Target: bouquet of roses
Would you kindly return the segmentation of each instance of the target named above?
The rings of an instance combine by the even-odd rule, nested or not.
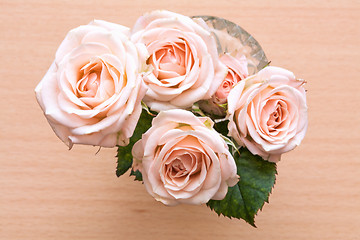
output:
[[[118,177],[129,170],[135,179],[143,182],[148,192],[157,200],[167,205],[188,204],[206,204],[217,213],[229,217],[241,218],[254,226],[254,217],[267,200],[275,181],[276,165],[282,154],[295,148],[304,137],[307,127],[307,111],[304,81],[296,78],[292,72],[278,67],[270,67],[263,52],[257,42],[246,32],[236,25],[223,19],[211,17],[189,17],[167,11],[154,11],[141,16],[132,28],[100,20],[94,20],[90,24],[78,27],[69,32],[57,50],[54,62],[35,90],[37,99],[50,125],[58,137],[71,149],[74,144],[81,144],[118,148],[116,173]]]

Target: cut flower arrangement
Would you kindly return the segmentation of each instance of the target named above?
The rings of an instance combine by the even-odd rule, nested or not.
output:
[[[139,18],[131,29],[118,24],[96,19],[87,25],[77,27],[69,32],[56,52],[55,59],[45,76],[35,89],[37,100],[56,135],[71,149],[75,143],[118,149],[116,175],[120,176],[129,171],[135,180],[142,181],[149,194],[165,205],[190,204],[205,204],[217,213],[232,218],[241,218],[255,227],[254,217],[268,199],[275,182],[276,164],[283,154],[295,148],[303,140],[307,127],[307,108],[304,81],[296,78],[292,72],[279,67],[270,66],[259,44],[242,28],[224,19],[207,16],[189,17],[163,10],[158,10],[146,14]]]

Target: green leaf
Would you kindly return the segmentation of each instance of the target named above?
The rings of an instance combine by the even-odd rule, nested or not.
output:
[[[223,136],[227,136],[228,134],[228,126],[229,120],[224,120],[226,121],[218,121],[220,122],[215,121],[214,128],[217,132],[221,133]]]
[[[143,181],[142,177],[142,173],[138,170],[134,171],[132,168],[131,171],[130,176],[135,176],[135,179],[133,180],[139,181]]]
[[[117,162],[117,166],[116,173],[117,177],[119,177],[125,173],[132,165],[133,158],[132,157],[131,151],[132,149],[132,145],[128,144],[130,145],[124,146],[126,147],[118,146],[117,154],[116,156],[118,160]]]
[[[230,218],[235,217],[233,218],[243,219],[250,224],[255,227],[255,216],[259,210],[261,210],[265,202],[268,202],[269,196],[275,183],[277,171],[276,170],[276,164],[264,160],[259,156],[255,156],[245,148],[240,148],[240,157],[236,150],[234,154],[234,158],[237,166],[237,173],[240,177],[239,182],[234,186],[229,188],[227,194],[223,200],[211,200],[206,204],[219,215],[221,214]]]
[[[147,131],[151,126],[151,124],[153,117],[154,116],[150,115],[146,109],[143,109],[140,117],[132,137],[131,137],[128,145],[126,146],[118,146],[117,155],[117,160],[118,158],[117,164],[116,175],[119,177],[129,170],[129,168],[131,168],[133,160],[133,157],[131,152],[134,144],[139,140],[141,139],[143,133]],[[142,179],[141,174],[138,170],[134,172],[133,169],[130,175],[134,175],[135,176],[135,180]],[[133,172],[137,175],[132,174]]]

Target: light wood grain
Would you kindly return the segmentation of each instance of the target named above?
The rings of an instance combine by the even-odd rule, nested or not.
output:
[[[360,84],[359,80],[360,50],[360,1],[264,1],[256,0],[246,1],[186,0],[182,1],[166,0],[149,1],[95,0],[41,1],[0,0],[0,228],[0,239],[227,239],[360,239],[360,158]],[[260,42],[273,65],[291,69],[298,77],[308,80],[309,130],[301,146],[284,156],[278,167],[279,176],[269,202],[256,218],[257,230],[241,221],[219,217],[204,206],[189,206],[167,207],[153,200],[147,193],[143,185],[127,177],[117,178],[115,174],[115,149],[103,149],[96,155],[97,147],[76,146],[71,152],[56,138],[36,102],[34,95],[34,88],[43,76],[53,60],[55,52],[68,30],[97,18],[131,26],[141,14],[154,9],[166,9],[189,15],[214,15],[226,18],[240,25],[247,30]]]

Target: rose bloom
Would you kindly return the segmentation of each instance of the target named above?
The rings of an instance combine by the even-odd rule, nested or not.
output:
[[[196,20],[197,22],[186,16],[171,12],[162,10],[158,10],[147,14],[139,18],[134,26],[131,39],[135,42],[140,42],[146,45],[150,55],[148,62],[154,68],[152,73],[144,77],[144,81],[149,87],[144,100],[154,111],[158,111],[176,108],[187,108],[192,106],[192,104],[202,99],[208,99],[214,94],[226,75],[226,67],[219,61],[216,43],[207,26],[203,20]]]
[[[133,147],[132,153],[134,157],[134,166],[141,171],[146,189],[155,199],[167,205],[175,205],[180,203],[195,204],[207,203],[210,199],[220,200],[224,198],[227,192],[229,186],[233,186],[238,182],[237,169],[233,158],[225,142],[219,134],[212,128],[213,122],[208,117],[197,117],[190,112],[179,109],[160,112],[153,120],[152,126]]]
[[[46,74],[35,90],[37,99],[49,123],[59,138],[71,148],[73,144],[84,144],[111,147],[128,144],[129,139],[132,135],[141,112],[141,101],[146,91],[146,87],[142,82],[142,77],[138,74],[142,71],[141,64],[147,57],[147,51],[144,45],[135,45],[129,39],[129,29],[122,26],[104,21],[95,20],[88,25],[81,26],[70,31],[67,35],[57,51],[55,60]]]
[[[220,61],[225,64],[228,68],[228,73],[224,80],[222,82],[220,86],[217,90],[215,94],[216,103],[221,104],[223,104],[227,102],[227,97],[230,91],[233,87],[235,84],[249,76],[248,75],[247,63],[245,55],[242,55],[234,57],[227,53],[225,53],[225,54],[221,56]]]
[[[305,135],[308,123],[307,116],[306,94],[303,85],[305,81],[297,80],[292,72],[278,67],[266,67],[260,71],[255,75],[249,77],[235,86],[228,96],[228,116],[230,121],[228,125],[229,133],[240,145],[244,145],[254,154],[259,155],[264,159],[273,162],[279,161],[281,154],[290,151],[300,144]]]
[[[236,54],[236,56],[233,56],[228,53],[224,53],[220,58],[220,60],[228,69],[228,73],[215,93],[210,100],[205,100],[200,102],[200,108],[206,112],[220,116],[225,116],[226,114],[225,108],[220,105],[227,103],[227,97],[234,85],[235,85],[240,81],[248,77],[247,59],[246,59],[245,55],[241,54]]]

